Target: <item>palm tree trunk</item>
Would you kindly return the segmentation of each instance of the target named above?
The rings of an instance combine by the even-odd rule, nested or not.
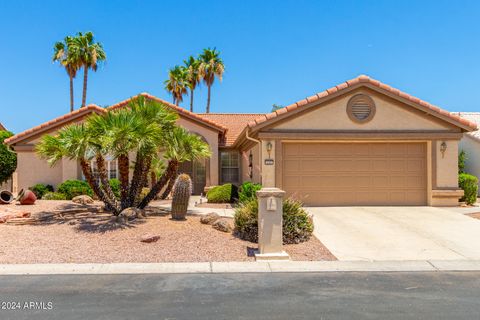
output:
[[[128,155],[120,155],[118,158],[119,173],[119,177],[121,188],[121,208],[122,210],[128,207],[129,185],[129,159]]]
[[[165,190],[162,194],[160,198],[161,200],[166,199],[172,190],[177,176],[178,170],[178,162],[177,162],[175,167],[169,172],[167,177],[168,179],[168,184]]]
[[[74,111],[74,92],[73,83],[73,79],[72,75],[69,75],[70,85],[70,112]]]
[[[193,108],[194,96],[194,91],[193,89],[189,90],[191,91],[190,98],[190,111],[193,112]]]
[[[83,175],[84,175],[87,182],[90,186],[99,199],[104,203],[107,210],[112,211],[113,215],[117,215],[120,213],[117,207],[115,207],[113,203],[107,198],[104,192],[100,187],[97,180],[94,177],[90,165],[86,159],[80,159],[80,163]]]
[[[84,71],[83,88],[82,103],[81,107],[85,107],[86,103],[87,90],[88,74],[88,67],[84,66]]]
[[[210,113],[210,108],[211,92],[211,85],[208,85],[208,95],[207,100],[206,113]]]
[[[153,200],[154,200],[157,195],[165,186],[165,185],[168,181],[167,177],[167,173],[174,169],[174,165],[175,167],[174,161],[169,161],[169,162],[166,169],[160,178],[155,185],[153,185],[150,191],[147,195],[140,203],[137,207],[141,209],[143,209]]]
[[[151,182],[150,186],[153,187],[157,182],[157,176],[155,172],[151,172],[150,175]]]
[[[116,198],[112,190],[109,182],[107,170],[104,157],[100,154],[96,154],[96,161],[99,174],[101,182],[101,186],[104,192],[106,197],[108,197],[110,202],[112,203],[115,208],[119,208],[119,206]]]
[[[143,187],[146,185],[147,181],[148,173],[150,169],[152,161],[152,157],[149,155],[145,156],[141,156],[141,155],[137,153],[136,161],[132,179],[131,180],[130,188],[129,193],[128,206],[135,206],[135,203],[141,193]]]

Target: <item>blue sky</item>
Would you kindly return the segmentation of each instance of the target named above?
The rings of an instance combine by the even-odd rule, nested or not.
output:
[[[17,133],[69,111],[68,78],[63,70],[51,62],[53,43],[79,31],[93,31],[98,41],[103,42],[109,61],[89,78],[88,102],[103,106],[112,104],[143,91],[171,101],[163,86],[169,68],[191,55],[197,55],[204,47],[215,47],[220,50],[226,66],[223,83],[216,82],[212,90],[212,112],[269,112],[273,104],[287,105],[363,73],[451,111],[480,111],[478,100],[480,32],[480,4],[475,1],[251,1],[83,1],[74,7],[71,1],[0,1],[0,121],[9,129]],[[206,100],[206,87],[202,86],[196,97],[195,111],[204,112]],[[81,102],[81,77],[77,77],[75,85],[76,106]],[[189,106],[187,97],[183,106]]]

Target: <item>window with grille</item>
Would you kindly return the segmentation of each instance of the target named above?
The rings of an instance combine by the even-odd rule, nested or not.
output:
[[[221,181],[223,183],[239,183],[239,174],[240,166],[239,153],[235,151],[221,151],[220,154]]]

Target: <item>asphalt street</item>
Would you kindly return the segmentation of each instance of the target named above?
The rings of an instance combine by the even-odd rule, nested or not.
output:
[[[393,273],[341,272],[301,273],[201,274],[114,275],[4,276],[0,276],[0,319],[116,319],[324,319],[480,319],[480,272],[397,272]]]

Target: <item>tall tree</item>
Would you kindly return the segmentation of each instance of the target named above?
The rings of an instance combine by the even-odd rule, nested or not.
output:
[[[74,95],[73,80],[76,76],[77,72],[81,66],[78,57],[72,54],[70,46],[72,43],[72,37],[68,36],[61,42],[56,42],[54,46],[54,54],[52,58],[53,62],[58,62],[63,67],[64,67],[69,77],[70,87],[70,111],[74,111]]]
[[[221,81],[225,68],[224,64],[220,56],[220,52],[215,49],[208,48],[203,50],[199,57],[200,62],[199,69],[199,73],[201,78],[208,87],[208,95],[206,109],[206,113],[210,113],[211,90],[211,86],[212,86],[216,77]]]
[[[178,106],[183,100],[183,96],[187,94],[187,72],[184,66],[176,66],[170,69],[169,72],[168,79],[164,82],[165,88],[173,97],[173,103]]]
[[[87,90],[88,74],[88,70],[90,69],[96,72],[98,68],[99,63],[106,61],[106,54],[101,43],[95,41],[94,36],[92,32],[87,32],[84,34],[79,32],[76,37],[72,37],[69,41],[69,48],[71,52],[75,59],[79,61],[84,70],[83,89],[82,99],[82,103],[81,107],[85,107],[86,103]]]
[[[184,61],[186,72],[187,81],[187,85],[190,90],[190,111],[193,112],[194,95],[194,91],[199,83],[200,83],[200,79],[199,72],[200,61],[195,58],[191,56],[186,60]]]

